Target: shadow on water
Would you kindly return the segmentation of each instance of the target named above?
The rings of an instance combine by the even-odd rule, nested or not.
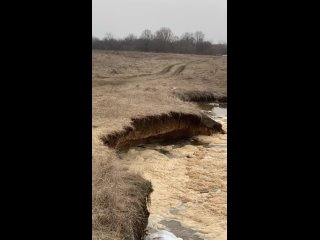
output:
[[[122,157],[126,155],[127,155],[129,150],[133,149],[138,152],[145,151],[146,149],[158,151],[160,153],[170,158],[175,157],[170,151],[165,148],[169,146],[173,149],[181,148],[187,145],[197,146],[201,146],[207,148],[213,147],[212,146],[212,144],[202,142],[192,138],[185,138],[180,140],[174,139],[167,139],[160,142],[148,144],[141,144],[124,148],[119,149],[117,152],[120,159],[124,158]]]

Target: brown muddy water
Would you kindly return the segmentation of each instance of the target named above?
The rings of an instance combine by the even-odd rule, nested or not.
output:
[[[227,134],[214,134],[211,136],[206,136],[198,135],[191,138],[175,141],[168,140],[160,143],[142,144],[119,151],[120,165],[140,174],[152,182],[154,191],[151,195],[151,201],[149,221],[147,231],[149,235],[161,230],[166,230],[185,240],[198,240],[227,239]],[[218,103],[197,104],[209,117],[222,124],[224,130],[227,131],[227,104]]]

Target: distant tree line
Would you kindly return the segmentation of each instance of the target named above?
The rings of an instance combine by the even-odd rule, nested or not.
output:
[[[92,49],[115,50],[138,51],[153,52],[159,52],[182,53],[196,54],[219,55],[227,55],[227,44],[214,44],[204,39],[205,35],[200,30],[194,33],[190,33],[186,32],[180,37],[175,36],[169,28],[164,27],[154,33],[147,29],[143,31],[140,37],[136,37],[134,34],[130,34],[123,39],[116,39],[109,33],[102,39],[92,37]]]

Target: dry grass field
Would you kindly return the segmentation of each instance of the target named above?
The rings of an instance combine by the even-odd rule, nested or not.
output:
[[[218,123],[206,117],[195,102],[204,101],[227,102],[227,57],[162,53],[101,51],[93,50],[92,93],[93,93],[92,106],[93,189],[93,239],[130,239],[139,240],[143,238],[146,229],[153,230],[164,228],[171,230],[168,222],[177,221],[190,230],[195,231],[182,239],[225,239],[226,225],[226,149],[215,149],[216,144],[227,144],[226,121]],[[152,145],[157,139],[194,136],[208,148],[201,145],[195,146],[187,142],[176,148]],[[120,151],[120,146],[128,146],[132,143],[153,146],[156,150],[148,148],[142,152],[134,145],[127,151]],[[173,210],[182,203],[185,211]]]

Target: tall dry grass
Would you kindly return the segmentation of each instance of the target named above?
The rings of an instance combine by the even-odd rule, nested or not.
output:
[[[100,153],[100,155],[93,156],[93,192],[92,196],[93,240],[106,240],[129,239],[136,240],[141,238],[146,227],[149,214],[147,207],[152,189],[151,183],[140,176],[119,167],[115,153],[111,151],[103,151],[107,157],[105,160]]]

